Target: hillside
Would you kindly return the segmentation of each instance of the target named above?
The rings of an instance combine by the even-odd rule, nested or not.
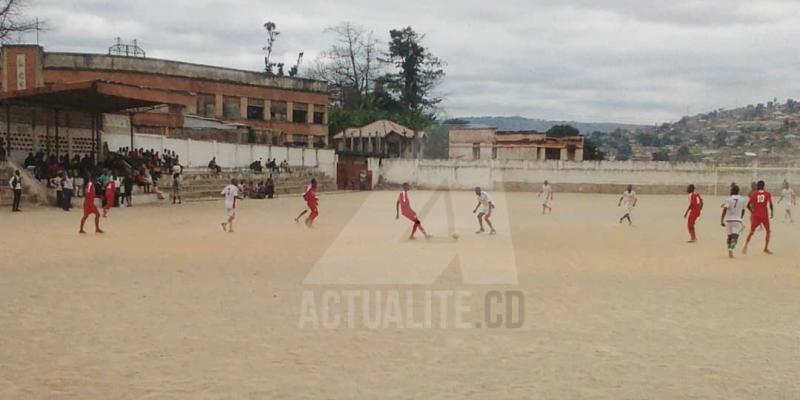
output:
[[[800,148],[800,103],[790,99],[782,104],[775,101],[728,110],[720,109],[707,113],[684,117],[679,121],[658,126],[591,135],[591,140],[599,146],[608,159],[619,159],[675,161],[700,161],[729,164],[751,163],[756,160],[764,164],[789,164],[797,162]]]

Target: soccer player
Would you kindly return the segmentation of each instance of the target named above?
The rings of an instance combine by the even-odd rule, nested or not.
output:
[[[726,227],[727,239],[728,257],[733,258],[733,253],[737,244],[739,236],[744,229],[743,220],[747,199],[739,194],[740,190],[738,186],[733,183],[730,190],[730,195],[724,203],[720,221],[722,227]]]
[[[105,184],[105,190],[104,197],[105,201],[103,205],[103,217],[106,218],[111,207],[113,207],[116,195],[116,175],[112,173],[112,178],[107,180]]]
[[[96,233],[104,233],[104,231],[99,228],[100,213],[95,204],[96,191],[95,186],[94,177],[90,174],[86,183],[84,191],[84,206],[83,204],[84,211],[83,216],[80,222],[80,227],[79,234],[85,234],[84,226],[85,222],[89,215],[94,214],[95,230]]]
[[[625,213],[619,220],[620,225],[624,219],[628,220],[629,225],[632,225],[631,214],[633,207],[635,207],[638,201],[635,191],[633,191],[633,187],[629,184],[626,188],[619,200],[618,207],[622,205],[624,201],[625,207]]]
[[[687,193],[689,194],[689,204],[687,210],[685,211],[684,218],[687,219],[687,225],[690,236],[689,242],[692,243],[696,242],[697,238],[696,239],[695,225],[696,221],[700,216],[703,206],[703,200],[700,194],[696,193],[694,184],[690,184],[687,189]]]
[[[743,248],[743,254],[747,253],[748,246],[752,237],[759,226],[763,226],[766,233],[764,250],[762,251],[766,254],[773,254],[769,249],[769,243],[771,234],[770,225],[770,220],[774,215],[773,204],[771,194],[765,190],[765,181],[757,181],[756,191],[751,194],[746,208],[751,212],[751,225],[750,230]]]
[[[541,189],[538,195],[542,203],[542,214],[546,214],[547,210],[552,214],[552,208],[551,204],[553,197],[553,193],[552,188],[547,180],[545,180]]]
[[[792,208],[796,205],[796,196],[794,191],[789,186],[788,181],[784,180],[781,195],[778,201],[779,205],[783,201],[785,213],[784,216],[784,221],[789,220],[790,223],[793,223],[793,218],[791,212]]]
[[[237,201],[242,199],[239,195],[240,192],[237,179],[233,178],[230,183],[222,190],[221,195],[223,195],[226,201],[224,201],[228,216],[227,222],[221,223],[223,230],[230,233],[234,232],[233,227],[236,214],[236,205]]]
[[[491,230],[490,235],[497,234],[490,220],[492,209],[496,207],[491,200],[487,192],[482,191],[480,187],[475,187],[475,193],[478,198],[478,202],[473,211],[473,214],[477,212],[478,208],[482,206],[481,212],[477,216],[480,228],[475,234],[480,234],[485,232],[483,222],[485,220]]]
[[[314,221],[318,215],[318,208],[317,185],[317,181],[313,177],[303,196],[303,198],[306,202],[308,209],[303,211],[295,218],[295,222],[299,222],[299,219],[309,211],[311,212],[305,221],[306,226],[312,227]]]
[[[402,186],[402,190],[399,195],[396,204],[396,219],[399,219],[399,215],[401,214],[414,223],[409,239],[410,241],[415,239],[414,235],[418,229],[422,232],[426,239],[430,239],[432,236],[426,233],[419,220],[415,211],[411,208],[410,201],[408,197],[408,191],[410,187],[409,183],[405,182]]]

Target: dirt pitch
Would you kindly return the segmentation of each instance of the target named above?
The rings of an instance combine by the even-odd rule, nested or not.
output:
[[[377,398],[682,399],[800,399],[800,250],[797,241],[800,224],[782,224],[782,207],[776,207],[772,257],[760,254],[764,233],[757,234],[749,255],[728,260],[718,220],[722,198],[706,197],[706,208],[698,226],[699,243],[687,244],[684,224],[685,196],[641,196],[632,227],[618,224],[617,196],[556,194],[553,215],[542,216],[534,193],[491,193],[503,207],[496,214],[498,236],[474,236],[473,193],[451,192],[453,219],[446,218],[447,209],[428,201],[442,193],[411,192],[412,200],[435,239],[410,243],[404,239],[409,223],[394,220],[395,192],[321,195],[321,215],[313,231],[291,220],[304,207],[298,197],[241,202],[236,234],[223,233],[219,224],[225,217],[222,201],[115,209],[103,223],[105,235],[77,235],[79,213],[42,209],[0,214],[3,255],[0,264],[0,399],[219,398]],[[301,324],[304,296],[341,293],[342,287],[305,282],[317,263],[327,254],[352,248],[354,264],[375,258],[394,262],[417,255],[469,251],[487,258],[509,260],[498,243],[511,243],[517,282],[494,285],[464,284],[457,259],[430,285],[342,285],[348,289],[390,292],[461,291],[472,295],[468,321],[481,321],[486,292],[522,292],[524,324],[520,328],[406,327],[403,320],[373,329],[366,326],[312,327]],[[411,310],[422,313],[427,306],[424,297],[413,297]],[[457,242],[447,236],[453,228],[462,236]],[[368,272],[382,265],[355,265]]]

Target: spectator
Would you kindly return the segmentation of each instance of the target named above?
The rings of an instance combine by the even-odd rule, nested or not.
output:
[[[33,154],[34,153],[29,153],[27,157],[25,158],[24,163],[23,165],[25,169],[34,169],[36,166],[36,159]]]
[[[63,208],[63,181],[64,177],[63,172],[57,176],[51,179],[47,184],[55,188],[56,196],[56,206]]]
[[[213,157],[209,163],[208,164],[208,168],[214,170],[215,174],[217,174],[221,173],[221,168],[217,165],[216,161],[216,157]]]
[[[255,161],[250,164],[250,168],[253,172],[260,173],[263,171],[263,167],[261,161],[262,160],[260,157],[259,159]]]
[[[172,191],[172,204],[182,204],[181,193],[182,178],[180,173],[173,174]]]
[[[285,160],[283,160],[280,166],[280,169],[284,171],[284,172],[291,173],[291,171],[288,162]]]
[[[66,211],[70,211],[74,188],[74,181],[71,172],[67,171],[63,176],[61,184],[62,188],[62,208]]]
[[[128,208],[132,206],[131,199],[132,201],[132,193],[134,184],[134,180],[129,173],[124,177],[123,181],[123,185],[124,201]]]
[[[12,212],[21,212],[20,206],[22,191],[22,178],[19,170],[16,170],[13,176],[9,181],[9,185],[13,192]]]
[[[266,198],[271,199],[274,197],[274,192],[275,194],[274,187],[274,182],[271,174],[270,176],[267,180],[265,186],[265,192]]]
[[[1,138],[0,141],[0,162],[5,162],[7,159],[7,152],[4,145],[4,143]]]

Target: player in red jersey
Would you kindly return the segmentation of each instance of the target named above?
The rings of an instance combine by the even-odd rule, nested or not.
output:
[[[95,204],[96,190],[95,188],[94,177],[90,174],[84,189],[84,213],[80,223],[80,229],[79,233],[84,234],[84,224],[89,215],[94,214],[95,218],[95,229],[96,233],[103,233],[99,226],[100,214]]]
[[[684,216],[687,221],[687,225],[690,236],[690,243],[696,242],[697,239],[695,229],[695,225],[696,221],[700,216],[703,206],[703,200],[699,193],[695,193],[695,186],[691,183],[686,190],[689,195],[689,204]]]
[[[112,174],[111,178],[107,182],[105,185],[105,192],[104,197],[105,201],[103,207],[103,217],[106,218],[111,207],[113,207],[115,198],[116,190],[116,175]]]
[[[314,221],[318,215],[317,182],[313,177],[303,196],[303,198],[306,202],[308,209],[303,211],[295,218],[295,222],[299,222],[299,219],[304,215],[310,210],[310,215],[306,218],[305,223],[308,227],[312,227]]]
[[[758,181],[756,187],[756,191],[752,192],[748,201],[747,208],[751,213],[751,229],[747,237],[745,245],[743,248],[743,254],[746,254],[749,243],[756,230],[759,226],[763,226],[766,233],[764,253],[769,254],[773,254],[769,249],[769,244],[771,232],[770,227],[770,220],[774,215],[773,204],[771,195],[768,191],[764,190],[765,186],[765,181]]]
[[[405,217],[414,223],[409,239],[410,241],[415,239],[414,235],[418,229],[422,232],[426,239],[430,239],[432,236],[426,233],[419,220],[415,211],[411,208],[410,201],[408,197],[408,190],[410,190],[410,186],[407,182],[402,184],[402,190],[399,195],[396,204],[396,219],[399,219],[400,213]]]

